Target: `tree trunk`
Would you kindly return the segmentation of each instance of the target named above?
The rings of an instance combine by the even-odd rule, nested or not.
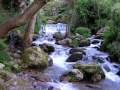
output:
[[[36,21],[36,15],[34,15],[31,20],[28,24],[27,30],[25,31],[24,40],[24,47],[30,47],[32,43],[33,40],[32,40],[34,32],[35,25]]]
[[[34,0],[34,2],[30,5],[31,6],[27,8],[24,13],[16,17],[12,18],[11,18],[4,23],[0,26],[0,38],[4,37],[9,31],[15,28],[25,24],[29,22],[33,16],[37,13],[37,11],[41,8],[46,4],[45,0]]]

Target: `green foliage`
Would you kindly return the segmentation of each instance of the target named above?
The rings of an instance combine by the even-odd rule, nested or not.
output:
[[[0,24],[4,22],[5,22],[5,20],[9,17],[9,13],[6,13],[8,12],[2,9],[0,9]]]
[[[79,15],[79,17],[82,23],[87,23],[88,19],[88,15],[93,14],[89,12],[91,11],[88,10],[88,8],[90,5],[91,4],[91,0],[77,0],[76,5],[75,3],[75,8],[77,12]]]
[[[113,42],[107,45],[107,48],[110,53],[111,57],[114,58],[118,59],[119,60],[120,58],[120,42],[116,42],[118,41],[114,42]],[[119,62],[120,62],[120,61],[119,61]]]
[[[120,24],[120,3],[115,3],[113,7],[112,8],[112,18],[115,24],[119,26]]]
[[[9,54],[5,51],[0,51],[0,62],[9,61],[10,59],[10,58]]]
[[[14,10],[14,11],[18,10],[19,6],[19,4],[18,0],[3,0],[2,2],[5,9],[10,10]]]
[[[39,33],[41,24],[41,20],[39,20],[39,15],[38,15],[36,20],[34,33],[37,34]]]
[[[79,39],[75,38],[76,39],[72,39],[72,43],[69,45],[72,47],[79,47],[80,41]]]
[[[106,28],[108,29],[107,32],[104,33],[105,44],[107,44],[111,43],[115,40],[116,40],[118,32],[117,28],[113,25],[115,24],[110,23],[112,24],[108,23],[111,24]]]
[[[75,3],[75,8],[79,16],[80,23],[82,26],[86,26],[90,28],[92,30],[98,30],[100,28],[105,26],[105,22],[107,22],[111,17],[111,9],[113,5],[113,3],[117,2],[116,1],[110,0],[77,0],[76,5]]]
[[[10,57],[6,51],[0,51],[0,63],[1,63],[5,65],[4,69],[8,71],[11,71],[12,67],[12,65],[8,62],[10,61]]]
[[[3,50],[7,48],[7,46],[1,39],[0,41],[0,50]]]
[[[83,27],[78,27],[77,29],[76,27],[75,33],[77,33],[84,36],[85,37],[89,37],[91,34],[91,30],[89,28]]]
[[[21,71],[21,67],[19,66],[15,68],[16,67],[12,67],[14,66],[10,63],[11,61],[10,55],[6,52],[8,51],[0,51],[0,63],[4,64],[5,65],[4,70],[12,72],[12,71],[17,72]]]

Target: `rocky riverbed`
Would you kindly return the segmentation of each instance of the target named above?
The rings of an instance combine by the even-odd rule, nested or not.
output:
[[[17,75],[3,71],[0,72],[0,78],[1,76],[0,82],[1,82],[0,86],[1,90],[53,90],[103,90],[120,90],[120,82],[119,71],[120,67],[118,64],[110,62],[109,55],[108,53],[103,52],[99,51],[99,49],[103,41],[102,39],[98,39],[94,38],[97,36],[91,36],[91,38],[85,38],[80,35],[66,37],[65,32],[66,28],[66,24],[49,24],[45,26],[42,29],[36,40],[33,42],[33,46],[25,50],[22,54],[22,59],[23,59],[22,63],[22,67],[27,68],[25,67],[29,67],[29,70],[28,68],[22,72],[18,73]],[[58,33],[58,29],[59,27],[59,31]]]

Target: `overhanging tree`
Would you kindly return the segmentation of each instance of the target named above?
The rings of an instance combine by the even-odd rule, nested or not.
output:
[[[29,22],[30,22],[30,21],[40,8],[41,8],[46,4],[46,0],[34,0],[34,1],[24,12],[24,13],[16,17],[11,18],[1,25],[0,26],[0,38],[1,38],[7,35],[8,32],[17,27],[24,25]]]

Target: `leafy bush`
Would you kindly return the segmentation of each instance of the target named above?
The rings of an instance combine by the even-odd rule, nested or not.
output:
[[[77,29],[76,27],[75,33],[77,33],[84,36],[85,37],[89,37],[91,34],[91,30],[89,28],[83,27],[78,27]]]

